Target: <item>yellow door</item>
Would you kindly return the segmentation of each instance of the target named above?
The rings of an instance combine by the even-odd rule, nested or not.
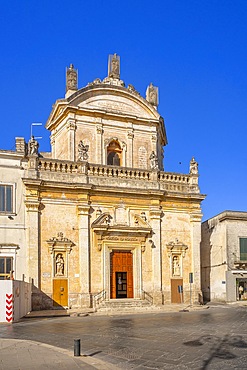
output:
[[[53,282],[53,305],[56,306],[60,306],[65,307],[63,306],[68,306],[68,280],[66,279],[54,279]]]

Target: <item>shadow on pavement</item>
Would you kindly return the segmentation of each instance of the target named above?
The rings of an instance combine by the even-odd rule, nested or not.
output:
[[[232,353],[232,348],[247,348],[247,342],[243,340],[242,336],[235,336],[231,337],[226,334],[223,338],[219,336],[213,336],[207,335],[209,336],[203,336],[199,338],[192,341],[188,341],[183,343],[185,346],[196,347],[202,346],[209,343],[210,347],[209,354],[207,359],[203,361],[203,365],[200,370],[206,370],[212,361],[212,360],[217,358],[220,359],[229,360],[233,359],[237,357],[236,355]]]

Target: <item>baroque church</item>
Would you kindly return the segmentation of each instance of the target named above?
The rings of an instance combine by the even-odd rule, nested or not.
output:
[[[78,89],[78,73],[72,64],[66,71],[66,98],[57,100],[54,104],[46,125],[51,135],[51,153],[39,153],[37,141],[32,137],[27,145],[23,138],[16,138],[16,152],[1,151],[0,158],[8,158],[10,174],[11,160],[19,163],[19,170],[11,173],[8,181],[1,175],[0,189],[6,200],[1,206],[1,213],[7,212],[12,218],[6,220],[6,225],[21,217],[23,227],[17,239],[13,232],[8,235],[8,244],[0,231],[0,257],[13,259],[8,261],[19,279],[24,278],[33,282],[33,310],[56,307],[90,307],[118,301],[119,303],[131,300],[156,305],[185,302],[199,302],[201,295],[200,260],[201,224],[201,203],[205,196],[201,194],[198,184],[198,165],[194,158],[188,163],[189,173],[185,174],[164,171],[164,148],[167,142],[164,120],[158,112],[158,88],[149,83],[144,99],[132,85],[126,86],[120,75],[120,57],[115,54],[109,56],[107,77],[102,80],[97,78],[85,87]],[[16,201],[11,202],[11,195]]]

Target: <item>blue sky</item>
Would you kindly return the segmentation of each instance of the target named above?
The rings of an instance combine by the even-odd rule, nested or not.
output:
[[[29,140],[31,122],[41,122],[45,124],[55,100],[64,96],[65,88],[65,68],[72,62],[79,71],[79,88],[98,77],[106,77],[108,54],[118,53],[121,58],[121,77],[127,84],[131,83],[144,97],[147,85],[151,82],[159,88],[159,112],[165,119],[169,145],[165,149],[165,171],[188,173],[190,160],[193,155],[199,163],[201,193],[208,194],[202,206],[205,220],[226,209],[247,211],[246,183],[247,179],[246,123],[247,109],[247,0],[180,0],[126,1],[46,0],[38,1],[18,0],[8,1],[0,0],[0,38],[1,54],[0,60],[1,120],[0,149],[14,149],[16,135]],[[40,151],[49,151],[49,134],[44,127],[34,127],[33,134],[44,137],[40,142]]]

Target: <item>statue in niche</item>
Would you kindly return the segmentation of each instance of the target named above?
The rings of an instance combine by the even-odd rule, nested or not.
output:
[[[28,154],[31,155],[38,155],[38,153],[39,143],[35,140],[34,136],[32,136],[28,143]]]
[[[178,256],[174,256],[172,262],[172,268],[173,276],[181,276],[180,266],[179,262],[179,258]]]
[[[119,79],[120,77],[120,57],[115,53],[114,55],[109,57],[108,74],[108,76],[112,78]]]
[[[66,71],[66,91],[71,90],[77,90],[77,72],[74,68],[73,64],[70,64],[70,66]]]
[[[64,259],[62,254],[60,253],[58,253],[56,257],[56,276],[63,276],[64,274]]]
[[[158,105],[158,87],[153,86],[153,85],[151,82],[150,84],[147,88],[146,93],[146,100],[152,105],[157,107]]]
[[[198,174],[198,163],[196,162],[194,157],[193,157],[190,162],[190,174]]]
[[[78,160],[80,161],[87,160],[89,156],[88,155],[89,145],[84,145],[82,140],[81,140],[78,145]]]
[[[149,158],[150,159],[150,163],[151,169],[158,169],[158,160],[157,156],[153,150]]]

